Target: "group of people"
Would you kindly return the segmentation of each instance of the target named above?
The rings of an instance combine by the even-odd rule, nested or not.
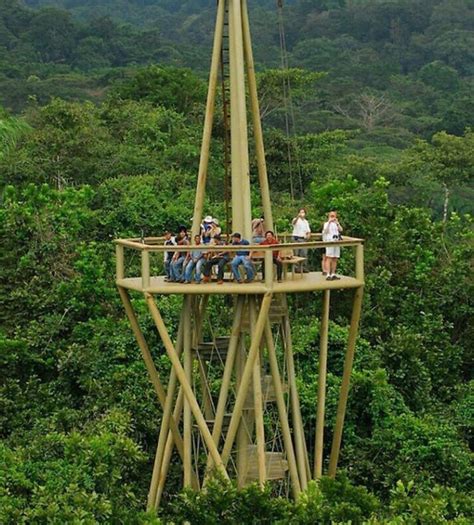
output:
[[[217,283],[223,285],[225,266],[229,264],[236,283],[253,282],[256,274],[254,256],[248,247],[251,243],[238,232],[233,233],[231,237],[231,245],[243,247],[235,251],[219,251],[219,246],[226,246],[226,241],[222,238],[219,221],[211,216],[206,216],[200,227],[200,233],[194,236],[192,247],[186,226],[180,226],[176,237],[169,231],[165,232],[165,245],[183,247],[178,251],[165,252],[164,258],[165,270],[165,280],[171,282],[180,282],[188,284],[193,281],[197,284],[210,281],[213,266],[217,266]],[[272,230],[266,230],[264,216],[252,220],[252,244],[267,245],[278,245],[279,241]],[[297,215],[292,221],[293,230],[292,238],[295,243],[309,242],[311,231],[305,209],[300,209]],[[327,247],[322,262],[322,271],[327,280],[341,279],[336,274],[337,262],[340,256],[340,246]],[[328,215],[328,220],[323,224],[322,235],[323,241],[332,241],[341,239],[342,228],[338,220],[336,211],[331,211]],[[282,281],[283,265],[281,255],[277,249],[272,252],[278,282]],[[307,249],[303,248],[295,250],[297,255],[304,258],[302,272],[309,272],[306,265]],[[203,245],[213,245],[216,250],[203,250]],[[265,279],[265,265],[262,263],[262,279]],[[240,272],[240,266],[245,270],[245,282]]]

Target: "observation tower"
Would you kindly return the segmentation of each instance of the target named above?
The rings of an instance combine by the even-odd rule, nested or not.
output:
[[[182,284],[165,281],[160,268],[165,251],[183,251],[182,247],[163,246],[162,238],[116,239],[116,284],[162,410],[157,447],[148,497],[148,508],[157,508],[163,495],[172,458],[177,458],[181,465],[183,486],[201,490],[216,469],[224,478],[235,480],[240,487],[252,482],[273,484],[277,493],[297,497],[310,480],[322,476],[329,313],[331,290],[343,289],[353,293],[353,307],[337,412],[328,464],[328,476],[335,476],[339,455],[364,286],[363,243],[361,239],[346,237],[339,241],[323,242],[317,237],[296,245],[285,240],[275,246],[250,245],[249,251],[258,252],[266,277],[244,285],[233,280],[231,272],[227,271],[224,283]],[[267,228],[273,230],[273,221],[246,0],[218,0],[212,56],[192,228],[192,235],[199,233],[202,218],[217,88],[222,89],[230,186],[232,231],[240,232],[244,238],[251,239],[251,182],[249,170],[249,126],[253,134],[258,171],[258,190]],[[287,298],[294,294],[305,294],[305,301],[315,301],[322,295],[322,305],[316,415],[316,433],[311,448],[305,438],[305,425],[300,408],[291,331],[291,314]],[[353,273],[328,282],[319,271],[297,272],[302,260],[292,254],[293,248],[319,250],[327,245],[344,247],[348,256],[351,248],[355,253]],[[158,374],[154,361],[160,350],[150,348],[132,305],[131,294],[142,294],[171,366],[166,383]],[[182,295],[182,306],[175,334],[166,326],[160,309],[162,297],[171,295]],[[282,282],[276,282],[272,254],[275,249],[287,254],[283,261],[285,270]],[[141,270],[130,264],[129,252],[140,252]],[[243,248],[229,245],[218,249],[232,253]],[[204,252],[216,250],[214,246],[202,245]],[[208,318],[211,311],[220,318]]]

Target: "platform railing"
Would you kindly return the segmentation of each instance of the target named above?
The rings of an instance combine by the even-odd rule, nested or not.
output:
[[[116,280],[120,281],[126,278],[126,271],[125,250],[131,250],[140,253],[141,261],[141,269],[140,274],[133,277],[141,277],[143,290],[150,287],[151,269],[150,256],[157,253],[164,255],[164,252],[187,252],[194,249],[198,249],[204,252],[227,252],[231,253],[239,251],[259,252],[264,254],[263,261],[265,268],[265,287],[273,288],[274,276],[273,251],[304,250],[310,252],[328,247],[352,248],[354,252],[354,268],[353,275],[362,285],[364,281],[364,239],[344,236],[341,240],[333,241],[311,240],[304,242],[284,242],[280,244],[270,245],[252,244],[243,246],[231,244],[220,246],[206,244],[178,246],[163,245],[164,237],[158,237],[119,239],[114,240],[116,247]],[[344,251],[341,251],[341,256],[344,256]]]

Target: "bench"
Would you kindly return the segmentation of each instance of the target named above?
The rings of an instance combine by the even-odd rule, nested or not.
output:
[[[280,251],[280,255],[283,268],[283,279],[286,280],[289,269],[291,271],[292,279],[295,279],[296,274],[295,270],[299,267],[299,271],[298,273],[300,278],[303,278],[303,264],[307,258],[294,255],[293,249],[285,249]]]
[[[298,274],[301,279],[303,276],[303,268],[302,264],[306,261],[306,258],[294,255],[293,249],[285,249],[280,251],[280,257],[283,268],[283,280],[287,280],[288,276],[288,271],[292,272],[291,273],[292,279],[295,279],[296,271],[295,271],[299,266],[299,270]],[[265,251],[254,251],[252,254],[252,259],[255,263],[259,263],[264,264],[264,259]]]

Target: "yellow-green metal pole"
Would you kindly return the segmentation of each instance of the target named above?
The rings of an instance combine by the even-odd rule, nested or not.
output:
[[[152,495],[154,504],[153,503],[153,508],[158,509],[164,489],[169,468],[169,466],[173,450],[173,442],[171,433],[169,431],[168,434],[165,450],[162,462],[158,485],[155,494]],[[183,397],[182,388],[180,388],[178,392],[175,408],[173,412],[173,418],[179,423],[183,409]],[[198,482],[195,476],[193,476],[193,488],[198,489]]]
[[[261,489],[264,488],[266,480],[266,461],[265,440],[264,423],[263,404],[260,355],[257,353],[254,366],[253,380],[254,402],[254,408],[256,432],[257,452],[257,459],[259,483]],[[249,310],[251,331],[254,332],[256,324],[256,298],[252,295],[250,298]]]
[[[142,281],[142,286],[143,290],[149,289],[148,288],[150,284],[150,266],[149,253],[146,249],[141,252],[141,259]]]
[[[195,397],[191,386],[187,380],[184,370],[174,348],[160,313],[151,294],[147,293],[145,295],[150,312],[154,321],[174,370],[179,381],[182,387],[185,398],[189,403],[194,417],[208,449],[217,468],[226,479],[229,479],[223,462],[212,437],[206,422]]]
[[[299,496],[301,489],[296,459],[290,430],[283,392],[282,385],[271,328],[270,322],[267,319],[265,327],[265,333],[271,373],[273,381],[278,412],[288,464],[293,493],[295,499]]]
[[[192,234],[195,235],[199,233],[203,211],[210,147],[215,104],[215,99],[220,59],[222,44],[224,22],[225,10],[225,0],[219,0],[217,11],[212,55],[210,71],[208,92],[202,141],[195,202],[193,217]]]
[[[232,378],[232,373],[240,338],[240,333],[243,307],[245,302],[245,296],[238,296],[236,302],[233,324],[222,379],[216,411],[212,435],[214,442],[218,446],[222,431],[223,424],[228,396]],[[207,466],[207,471],[212,467],[212,458],[209,456]]]
[[[242,0],[242,22],[244,45],[245,56],[247,67],[247,76],[251,106],[252,111],[253,125],[258,171],[263,210],[267,229],[273,230],[273,220],[269,186],[267,172],[264,147],[263,135],[261,122],[254,62],[251,39],[250,27],[248,15],[247,0]]]
[[[124,248],[122,245],[116,244],[116,279],[123,279],[125,275],[124,266]]]
[[[186,399],[184,400],[183,433],[184,457],[183,461],[184,471],[184,487],[190,487],[192,480],[192,415],[189,401]],[[184,356],[184,370],[187,381],[191,386],[192,382],[192,375],[191,324],[191,319],[192,313],[191,309],[192,299],[190,296],[184,296],[184,346],[183,350]]]
[[[170,421],[173,420],[172,415],[172,411],[177,381],[175,370],[171,369],[168,385],[166,399],[163,410],[158,442],[148,497],[148,509],[154,508],[155,496],[160,479],[159,479],[168,433],[170,426]],[[178,331],[176,350],[178,357],[182,350],[183,338],[184,308],[181,313],[180,321]],[[183,444],[183,462],[185,457],[184,448],[184,441]]]
[[[162,384],[155,366],[147,343],[140,328],[127,291],[121,287],[118,287],[119,293],[132,329],[142,354],[145,365],[161,406],[164,410],[167,396],[164,388]],[[170,426],[179,455],[183,458],[183,442],[177,424],[173,418],[170,422]],[[180,342],[178,339],[177,344],[177,348],[179,348]]]
[[[232,201],[233,229],[239,231],[248,239],[251,235],[251,206],[247,122],[247,111],[245,97],[245,68],[244,63],[241,6],[240,0],[229,0],[229,43],[230,77],[231,119],[231,160],[232,182]]]
[[[323,299],[323,308],[321,321],[319,369],[318,380],[317,412],[316,425],[315,454],[314,478],[318,479],[322,476],[323,448],[325,411],[326,381],[327,373],[328,337],[329,316],[330,304],[330,291],[325,289]]]
[[[343,376],[341,385],[335,425],[332,443],[328,473],[330,477],[335,477],[339,455],[342,437],[342,433],[349,390],[350,384],[350,378],[353,364],[357,335],[361,312],[363,296],[363,286],[356,289],[354,300],[348,341],[348,345],[344,365]]]
[[[249,447],[250,437],[250,411],[248,407],[242,411],[242,416],[238,426],[237,437],[236,463],[237,473],[237,484],[240,489],[245,485],[248,468]],[[246,347],[244,338],[242,336],[239,341],[239,347],[236,359],[236,392],[238,392],[241,384],[246,357]],[[248,316],[248,304],[246,315]],[[248,402],[248,396],[246,396],[246,401]]]
[[[295,439],[295,450],[300,481],[302,490],[306,490],[309,475],[309,462],[307,454],[299,398],[298,393],[292,343],[287,301],[285,296],[283,302],[286,310],[285,317],[282,324],[283,332],[283,337],[285,344],[285,352],[286,356],[290,398],[293,426],[293,432]]]
[[[222,461],[225,466],[228,462],[237,431],[242,414],[242,411],[248,391],[249,386],[253,373],[253,369],[256,357],[259,351],[261,341],[268,315],[272,299],[272,293],[266,293],[262,301],[256,325],[255,330],[251,335],[252,336],[250,348],[236,399],[222,454]]]
[[[355,250],[356,272],[356,277],[359,281],[364,282],[364,248],[363,244],[358,244],[360,245],[357,245]]]

